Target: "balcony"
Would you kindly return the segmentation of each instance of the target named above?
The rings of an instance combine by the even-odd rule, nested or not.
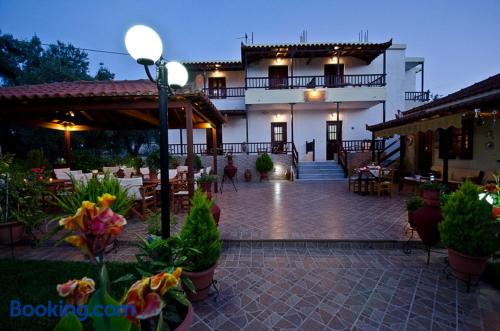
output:
[[[407,101],[426,102],[430,100],[430,91],[428,90],[429,91],[419,92],[405,92],[405,100]]]
[[[245,95],[245,88],[243,87],[227,87],[223,88],[203,88],[203,92],[211,99],[225,99],[231,97],[244,97]]]
[[[329,75],[307,76],[291,76],[280,78],[258,77],[246,77],[246,88],[251,89],[255,88],[274,89],[316,88],[334,88],[357,87],[382,87],[386,85],[385,74],[363,74],[359,75]]]

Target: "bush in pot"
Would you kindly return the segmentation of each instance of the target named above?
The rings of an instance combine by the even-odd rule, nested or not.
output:
[[[413,228],[415,227],[413,217],[413,213],[424,205],[423,200],[420,196],[415,196],[411,198],[411,199],[407,201],[406,206],[408,213],[408,221],[411,227]]]
[[[207,174],[203,171],[200,176],[197,180],[198,185],[199,185],[201,190],[204,192],[208,193],[212,191],[212,183],[216,182],[217,180],[217,176],[215,175],[211,175]]]
[[[440,205],[440,194],[441,192],[446,190],[447,189],[446,185],[440,183],[435,181],[427,181],[419,186],[423,193],[423,199],[429,204],[435,205],[438,206]]]
[[[273,162],[270,156],[266,153],[264,153],[257,158],[256,163],[256,168],[258,172],[259,170],[260,176],[260,181],[265,180],[263,179],[268,179],[268,172],[272,170],[274,166]]]
[[[485,269],[489,256],[495,252],[499,247],[497,237],[494,230],[495,225],[491,218],[492,206],[484,199],[480,199],[479,195],[482,191],[480,187],[466,180],[458,189],[450,195],[442,209],[444,220],[439,226],[441,237],[443,242],[448,249],[448,254],[450,266],[454,275],[458,278],[469,281],[476,281]]]
[[[203,300],[208,294],[209,288],[212,283],[215,269],[219,258],[221,254],[221,245],[220,236],[214,219],[212,215],[212,208],[213,202],[207,199],[206,195],[199,190],[196,190],[192,199],[192,206],[180,232],[180,237],[186,249],[185,252],[187,259],[185,265],[185,273],[195,285],[196,293],[188,291],[187,293],[189,300],[194,301]]]

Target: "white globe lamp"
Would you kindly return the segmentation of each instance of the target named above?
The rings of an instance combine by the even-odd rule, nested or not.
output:
[[[135,25],[128,30],[125,36],[125,45],[128,52],[139,64],[146,65],[151,65],[161,58],[163,50],[162,42],[158,34],[152,29],[144,25]]]
[[[166,63],[166,65],[168,73],[168,81],[169,85],[173,88],[178,88],[182,87],[187,83],[188,79],[188,73],[185,67],[181,63],[173,61]]]

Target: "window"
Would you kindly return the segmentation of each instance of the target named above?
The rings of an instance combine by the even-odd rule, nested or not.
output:
[[[462,120],[462,128],[457,128],[439,129],[439,156],[442,160],[446,154],[450,160],[458,157],[460,159],[469,160],[473,158],[473,131],[474,123],[472,119]]]
[[[208,79],[209,87],[209,98],[219,99],[223,99],[226,98],[226,78],[224,77],[211,77]]]

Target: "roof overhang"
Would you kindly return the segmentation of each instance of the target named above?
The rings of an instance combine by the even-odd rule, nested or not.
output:
[[[141,129],[155,129],[159,127],[159,100],[156,85],[148,81],[81,82],[75,82],[44,84],[0,88],[0,115],[4,126],[16,124],[42,127],[59,130],[79,131],[88,130],[118,130]],[[182,90],[170,96],[168,104],[169,128],[186,128],[186,111],[189,106],[192,110],[193,127],[198,128],[214,127],[225,122],[224,116],[219,112],[204,93]]]
[[[407,57],[405,60],[405,70],[407,71],[412,69],[415,67],[424,63],[424,58],[422,57]]]
[[[249,45],[241,44],[241,52],[244,65],[257,61],[261,59],[282,57],[285,58],[313,58],[317,57],[348,56],[352,56],[360,59],[368,63],[370,63],[392,45],[392,39],[384,43],[315,43],[293,44],[259,45]]]
[[[196,72],[211,71],[215,71],[219,70],[224,71],[244,71],[243,63],[240,61],[201,61],[199,62],[183,62],[184,66],[186,67],[188,71]]]

